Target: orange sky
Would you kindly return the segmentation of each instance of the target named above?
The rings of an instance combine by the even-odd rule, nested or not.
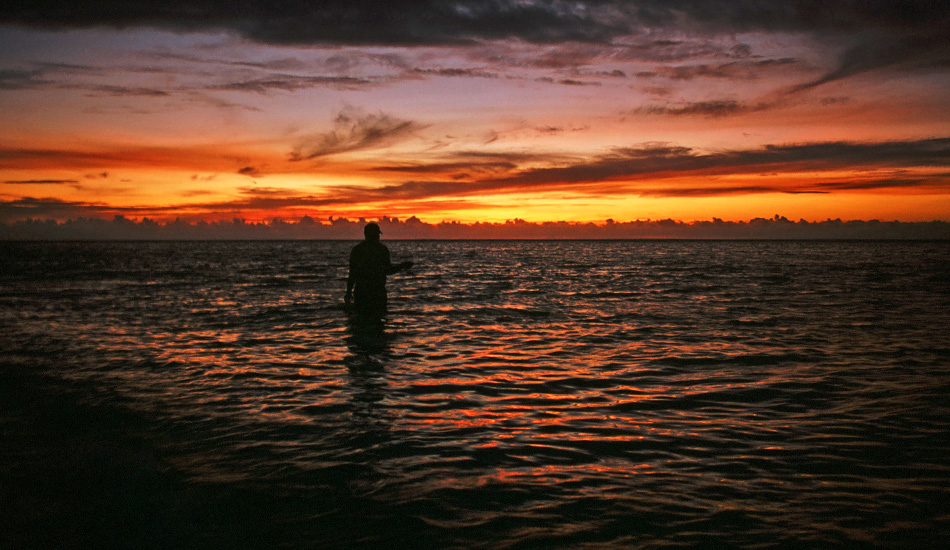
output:
[[[944,33],[948,10],[921,3],[936,13],[865,12],[851,2],[819,19],[804,13],[782,20],[762,1],[756,18],[726,10],[712,18],[684,4],[671,12],[659,2],[639,2],[640,12],[593,2],[582,11],[504,2],[492,5],[506,14],[463,12],[461,3],[433,2],[424,28],[411,15],[393,19],[386,32],[369,33],[355,23],[325,26],[339,15],[332,1],[314,22],[290,29],[273,27],[266,14],[249,27],[222,16],[179,21],[173,9],[148,8],[133,20],[114,15],[68,14],[55,21],[5,8],[0,23],[0,223],[35,218],[113,217],[192,220],[412,216],[428,221],[596,221],[611,219],[743,220],[779,214],[794,219],[950,220],[950,42]]]

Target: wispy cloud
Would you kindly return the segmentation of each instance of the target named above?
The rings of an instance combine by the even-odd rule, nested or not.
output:
[[[118,213],[118,209],[107,205],[88,202],[74,201],[68,201],[52,198],[43,198],[26,197],[7,201],[0,201],[0,221],[7,221],[33,218],[40,219],[73,219],[87,217],[107,217]],[[135,209],[124,209],[130,213]]]
[[[237,198],[229,200],[206,201],[175,205],[164,205],[118,206],[92,201],[72,201],[46,197],[26,197],[10,200],[0,200],[0,222],[28,219],[55,219],[106,218],[119,215],[126,216],[156,216],[160,217],[177,216],[184,212],[201,216],[208,215],[217,216],[246,214],[285,208],[318,207],[336,203],[332,198],[315,196],[279,189],[263,187],[241,189]],[[190,196],[198,197],[207,193],[196,189]]]
[[[209,86],[210,90],[241,91],[265,94],[273,90],[286,91],[290,92],[321,87],[328,87],[336,89],[349,90],[378,85],[378,79],[344,76],[310,76],[288,75],[273,75],[270,76]]]
[[[259,167],[251,166],[246,166],[241,168],[237,172],[238,174],[253,177],[259,177],[263,175],[262,171]]]
[[[599,86],[603,84],[598,81],[587,81],[570,78],[562,79],[555,79],[547,77],[543,77],[536,80],[540,82],[554,83],[571,86]]]
[[[122,146],[84,149],[0,147],[0,166],[7,169],[28,169],[32,170],[53,169],[93,170],[125,168],[141,168],[146,167],[168,169],[176,168],[192,170],[232,172],[248,165],[248,159],[241,159],[245,154],[233,149],[228,144],[211,144],[206,146],[142,146],[138,147]]]
[[[6,180],[2,182],[5,184],[12,184],[17,185],[22,184],[26,185],[47,184],[78,184],[79,180],[61,179],[33,179],[29,180]]]
[[[517,165],[509,161],[464,162],[458,161],[456,162],[414,163],[410,164],[378,166],[371,168],[372,171],[389,172],[397,173],[401,172],[417,174],[445,174],[463,171],[471,173],[491,173],[506,172],[515,169]]]
[[[766,110],[772,107],[772,104],[763,102],[755,103],[743,103],[733,100],[713,100],[708,101],[677,103],[662,105],[650,105],[641,107],[632,111],[633,114],[644,115],[696,116],[715,118]]]
[[[786,57],[784,58],[732,62],[713,65],[704,63],[688,65],[678,65],[657,67],[650,73],[650,77],[663,77],[673,80],[687,81],[699,78],[711,78],[733,80],[749,80],[759,78],[775,70],[785,70],[799,62],[795,58]]]
[[[759,174],[764,172],[789,173],[829,170],[849,171],[896,169],[912,167],[944,167],[950,165],[950,137],[926,140],[873,143],[832,142],[766,146],[762,148],[705,153],[687,147],[659,144],[616,149],[610,153],[588,160],[544,168],[513,170],[504,176],[463,182],[453,181],[409,181],[372,190],[358,189],[358,200],[367,200],[368,195],[380,200],[385,198],[403,200],[515,191],[567,189],[578,191],[587,189],[598,194],[629,194],[649,196],[686,196],[773,192],[792,193],[820,193],[837,190],[904,188],[916,186],[950,187],[950,176],[896,178],[866,174],[848,181],[791,183],[786,182],[739,186],[718,183],[717,179],[725,176]],[[703,186],[687,187],[675,185],[661,187],[651,182],[684,178],[709,178],[709,183]]]
[[[361,150],[376,149],[390,146],[400,141],[414,137],[414,133],[426,127],[414,121],[400,119],[384,113],[365,114],[353,108],[340,111],[334,122],[334,130],[307,138],[296,145],[290,155],[290,160],[295,161],[310,160],[330,155]]]
[[[484,78],[496,79],[500,77],[497,72],[487,70],[483,68],[449,67],[450,68],[440,67],[438,68],[416,68],[411,71],[414,74],[426,76],[451,77],[461,77]]]
[[[793,172],[825,169],[854,170],[872,167],[904,167],[917,166],[940,167],[950,165],[950,137],[924,140],[871,143],[833,142],[781,145],[768,145],[757,149],[702,153],[690,148],[666,145],[652,145],[644,147],[621,148],[588,162],[561,167],[530,170],[502,181],[484,182],[488,185],[541,185],[563,183],[592,183],[615,180],[642,179],[690,175],[755,174],[767,170]]]
[[[816,79],[790,88],[788,92],[795,93],[808,90],[853,76],[885,68],[903,71],[921,71],[946,70],[950,65],[950,39],[946,30],[946,25],[950,25],[950,17],[944,17],[943,21],[944,27],[940,30],[925,30],[923,34],[897,36],[881,33],[868,33],[868,35],[859,35],[853,40],[854,44],[847,48],[838,58],[836,67],[830,71]]]
[[[47,85],[51,82],[43,77],[43,71],[39,70],[0,69],[0,90],[27,90]]]
[[[133,97],[166,97],[171,95],[168,91],[155,88],[109,85],[97,85],[86,88],[94,93],[116,97],[130,96]]]

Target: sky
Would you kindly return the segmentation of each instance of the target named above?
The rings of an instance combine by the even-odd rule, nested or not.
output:
[[[794,220],[847,220],[950,221],[950,10],[948,1],[734,1],[666,0],[541,2],[531,0],[255,2],[249,0],[64,2],[35,0],[0,7],[0,222],[89,218],[202,222],[396,217],[426,222],[501,223],[505,221],[603,223],[607,220],[739,221],[778,215]]]

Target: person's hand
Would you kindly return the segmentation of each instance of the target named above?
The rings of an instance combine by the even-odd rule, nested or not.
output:
[[[414,262],[410,261],[405,261],[400,264],[400,268],[403,269],[408,269],[414,266]]]

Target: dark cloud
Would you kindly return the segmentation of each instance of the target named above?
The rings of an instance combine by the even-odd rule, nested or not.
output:
[[[28,219],[51,219],[106,218],[114,216],[135,215],[158,216],[177,215],[184,211],[202,214],[217,214],[272,210],[287,207],[318,207],[331,204],[339,204],[340,201],[326,197],[318,197],[280,189],[255,187],[242,189],[240,196],[232,200],[182,205],[117,207],[94,202],[68,201],[52,198],[25,197],[13,200],[0,201],[0,223]],[[199,196],[206,193],[197,190],[190,196]]]
[[[632,114],[645,115],[696,116],[715,118],[736,115],[745,113],[765,110],[769,108],[771,104],[761,103],[751,104],[741,103],[734,100],[715,100],[713,101],[692,102],[681,104],[659,105],[651,105],[638,108],[634,110]]]
[[[252,166],[246,166],[241,168],[237,172],[238,174],[253,177],[258,177],[262,176],[262,172],[259,168]]]
[[[650,77],[662,76],[674,80],[692,80],[696,78],[716,78],[734,80],[747,80],[760,77],[767,71],[773,69],[785,70],[789,66],[797,63],[796,59],[788,57],[773,59],[767,59],[755,61],[738,61],[713,65],[707,64],[683,65],[678,66],[660,67],[649,73]]]
[[[458,151],[446,155],[435,162],[427,163],[410,163],[383,165],[374,167],[369,170],[374,171],[413,174],[421,176],[436,174],[450,174],[454,176],[463,171],[482,175],[489,174],[509,174],[516,171],[520,164],[531,163],[571,162],[572,158],[563,157],[540,153],[525,153],[521,152],[501,153],[478,151]],[[551,128],[556,131],[559,129]]]
[[[943,176],[944,177],[926,178],[886,178],[869,181],[828,182],[819,184],[820,188],[832,190],[867,190],[882,189],[913,188],[926,186],[939,187],[946,187],[950,186],[950,178]]]
[[[562,79],[557,82],[560,84],[572,86],[600,86],[601,84],[600,82],[592,81],[583,81],[575,79]]]
[[[325,69],[338,73],[345,73],[357,68],[372,65],[399,71],[407,71],[411,69],[411,64],[404,55],[392,52],[384,53],[376,53],[358,50],[339,50],[324,61]]]
[[[782,191],[772,186],[761,185],[741,186],[727,186],[717,185],[715,186],[709,186],[687,187],[679,186],[656,188],[642,188],[637,190],[637,195],[645,197],[700,197],[742,195],[775,192],[801,193],[800,192]]]
[[[518,167],[511,161],[498,160],[500,161],[473,162],[469,161],[443,162],[424,164],[415,163],[411,164],[376,166],[371,169],[373,171],[399,173],[406,173],[422,175],[429,174],[444,174],[461,179],[471,177],[473,173],[484,175],[510,172]]]
[[[653,39],[639,40],[624,44],[622,48],[615,52],[611,57],[616,60],[661,63],[671,63],[682,62],[698,58],[730,58],[735,57],[734,48],[729,48],[717,43],[711,42],[701,35],[687,39],[672,40],[664,39],[657,40]]]
[[[734,37],[712,39],[701,34],[693,35],[676,40],[658,40],[650,37],[651,32],[644,36],[631,35],[606,43],[569,43],[526,46],[522,43],[513,42],[484,44],[464,50],[474,62],[488,63],[495,68],[502,67],[515,70],[527,67],[559,72],[571,77],[590,76],[605,78],[627,78],[627,73],[619,69],[601,70],[603,64],[630,63],[656,63],[661,64],[684,63],[699,59],[717,59],[728,60],[732,63],[752,66],[758,63],[751,58],[745,59],[735,54]],[[678,29],[655,31],[659,34],[683,34]]]
[[[567,69],[590,64],[616,53],[613,48],[606,50],[598,45],[580,44],[568,44],[547,48],[539,55],[535,53],[527,58],[518,60],[517,65],[527,65],[547,69]]]
[[[304,0],[265,4],[256,0],[214,0],[198,3],[187,0],[169,0],[162,2],[135,0],[128,2],[107,1],[71,2],[60,0],[36,0],[32,2],[5,5],[0,12],[0,22],[57,28],[110,25],[115,27],[146,26],[184,30],[227,29],[259,42],[282,44],[338,43],[345,44],[446,44],[488,39],[518,38],[532,42],[583,41],[602,41],[630,31],[628,21],[614,16],[623,3],[605,2],[555,2],[531,3],[501,0],[455,1],[444,0],[396,1],[361,0],[326,0],[316,5]]]
[[[105,168],[112,170],[125,167],[132,168],[152,167],[177,168],[192,170],[216,170],[231,172],[247,164],[250,160],[240,160],[225,154],[218,148],[213,145],[184,147],[138,147],[134,146],[95,150],[7,148],[0,145],[0,166],[9,169],[17,168],[35,170],[44,169],[101,170]]]
[[[705,175],[758,173],[764,170],[796,171],[832,168],[837,169],[853,169],[872,167],[950,166],[950,137],[926,140],[873,143],[829,142],[808,144],[768,145],[760,149],[721,152],[701,154],[690,148],[662,145],[618,149],[593,161],[569,166],[532,170],[513,177],[508,181],[488,182],[497,185],[535,185],[560,182],[570,183],[597,182],[621,179],[638,179],[691,174]]]
[[[41,198],[26,197],[18,199],[0,202],[0,221],[5,221],[25,219],[63,219],[87,217],[103,217],[113,215],[117,209],[94,203],[66,201],[50,198]]]
[[[790,188],[780,185],[726,186],[717,185],[690,187],[676,186],[639,189],[638,192],[641,196],[668,197],[728,196],[728,195],[776,192],[788,194],[827,194],[837,191],[867,191],[893,189],[926,188],[950,187],[950,179],[943,177],[941,178],[885,178],[862,181],[825,181],[801,184],[801,187]]]
[[[657,97],[665,97],[670,95],[672,91],[668,88],[659,86],[644,86],[639,88],[643,93]]]
[[[661,197],[686,197],[744,195],[759,193],[819,193],[897,189],[950,190],[950,170],[925,176],[905,168],[945,168],[950,165],[950,137],[924,140],[871,143],[833,142],[766,146],[762,148],[704,153],[690,148],[663,144],[652,144],[618,149],[589,161],[550,158],[551,167],[518,170],[521,164],[537,165],[544,155],[522,154],[461,153],[452,155],[452,161],[428,164],[380,166],[378,171],[448,177],[437,181],[409,181],[378,188],[341,186],[310,194],[293,189],[253,186],[244,187],[233,199],[184,205],[116,207],[94,202],[73,202],[50,198],[27,197],[0,202],[0,221],[35,219],[63,219],[125,215],[168,216],[187,212],[195,216],[218,216],[229,213],[271,212],[276,210],[323,209],[376,202],[398,205],[404,211],[419,199],[431,204],[434,199],[525,191],[564,190],[601,195],[635,195]],[[777,174],[817,170],[866,172],[849,179],[788,183],[779,178],[763,177],[750,185],[734,185],[717,176],[760,174]],[[70,180],[25,180],[21,183],[74,183]],[[474,181],[452,180],[459,173],[482,178]],[[252,173],[255,169],[249,165],[241,173]],[[192,197],[207,193],[194,189]]]
[[[560,166],[514,171],[507,176],[470,182],[444,181],[411,181],[370,191],[360,190],[360,200],[367,200],[367,194],[376,199],[418,199],[436,196],[471,195],[508,190],[575,189],[590,186],[598,193],[628,193],[672,196],[680,193],[686,195],[713,195],[757,192],[816,193],[836,190],[918,186],[935,187],[950,187],[947,176],[936,176],[930,179],[903,179],[881,178],[839,183],[789,185],[785,184],[738,187],[717,187],[715,183],[699,188],[630,188],[626,183],[685,176],[700,177],[757,174],[767,171],[788,172],[819,170],[858,170],[867,168],[950,167],[950,137],[926,140],[873,143],[834,142],[785,145],[769,145],[759,149],[717,152],[703,154],[690,148],[658,144],[620,149],[586,162],[566,163]]]
[[[90,66],[66,63],[40,62],[29,63],[29,69],[0,69],[0,90],[17,90],[56,86],[63,88],[78,88],[78,86],[60,84],[63,75],[102,76],[103,69]],[[97,91],[108,92],[111,86],[99,86]],[[82,89],[96,89],[91,86],[86,86]]]
[[[205,104],[224,111],[230,111],[237,110],[242,111],[261,112],[261,108],[225,100],[210,94],[192,92],[187,95],[189,101],[200,104]]]
[[[39,180],[34,179],[30,180],[7,180],[2,183],[9,184],[79,184],[78,180],[49,179]]]
[[[68,159],[63,165],[85,164],[106,161],[116,160],[116,156],[108,153],[98,153],[78,151],[71,151],[52,149],[43,149],[9,148],[0,147],[0,159],[7,162],[40,161],[54,159]]]
[[[352,90],[378,84],[376,80],[367,78],[340,76],[306,76],[284,75],[275,75],[262,78],[224,83],[209,87],[209,89],[250,92],[265,94],[273,90],[288,91],[292,92],[298,90],[319,87],[329,87],[337,89]]]
[[[820,105],[831,105],[844,104],[850,102],[852,98],[845,96],[836,96],[834,97],[827,97],[820,100]]]
[[[142,97],[163,97],[171,95],[167,91],[151,88],[108,85],[91,86],[87,89],[98,94],[107,95],[117,97],[127,96]]]
[[[271,71],[300,71],[308,68],[309,64],[295,57],[281,57],[281,58],[258,61],[241,60],[217,61],[219,62],[233,66]]]
[[[0,90],[21,90],[54,87],[64,89],[88,91],[96,95],[104,95],[116,97],[128,96],[145,97],[161,97],[171,95],[166,91],[154,88],[113,85],[95,85],[63,83],[62,78],[63,73],[75,73],[88,74],[93,73],[92,69],[82,66],[64,64],[38,63],[34,65],[39,68],[28,70],[0,70]]]
[[[555,83],[570,86],[601,86],[603,83],[596,81],[584,81],[570,78],[557,80],[547,77],[536,78],[536,81],[546,83]]]
[[[415,44],[443,44],[482,40],[516,38],[531,42],[603,42],[647,28],[698,28],[730,33],[748,31],[805,31],[850,33],[876,31],[903,35],[946,28],[950,5],[936,0],[801,1],[747,0],[740,2],[710,2],[703,0],[589,0],[534,2],[511,0],[325,0],[317,4],[304,0],[272,3],[249,0],[208,0],[198,3],[188,0],[145,1],[102,1],[33,0],[29,2],[7,2],[0,9],[0,23],[53,28],[112,26],[116,27],[145,26],[183,30],[229,29],[253,40],[270,43]]]
[[[437,68],[429,69],[415,68],[412,73],[428,76],[457,77],[500,78],[497,73],[477,68]]]
[[[37,70],[0,69],[0,90],[20,90],[36,88],[49,84],[48,80],[42,78],[43,71]]]
[[[632,61],[668,64],[703,58],[743,60],[746,64],[662,68],[638,73],[686,80],[700,76],[732,79],[753,76],[772,60],[756,60],[752,46],[734,41],[740,33],[797,33],[812,39],[817,49],[837,58],[823,75],[785,90],[793,94],[870,71],[946,71],[950,64],[950,2],[935,0],[804,0],[793,2],[754,0],[711,2],[704,0],[564,0],[529,2],[518,0],[343,0],[267,2],[240,0],[97,1],[33,0],[4,3],[0,10],[0,23],[49,29],[150,27],[180,31],[229,31],[256,42],[281,45],[387,45],[402,46],[455,45],[482,46],[493,41],[556,45],[542,52],[492,60],[493,66],[533,67],[573,71],[597,61]],[[323,86],[351,89],[375,83],[371,80],[331,76],[290,77],[278,76],[222,84],[222,88],[260,93]],[[21,70],[0,71],[0,89],[27,89],[44,84],[41,75]],[[341,74],[366,61],[342,53],[330,59]],[[486,77],[493,74],[482,70],[446,68],[429,74]],[[267,66],[279,70],[300,68],[295,60],[280,59]],[[376,61],[409,71],[398,55],[387,61],[380,55]],[[591,84],[573,77],[560,80],[564,84]]]
[[[38,61],[32,65],[45,72],[51,72],[72,74],[91,75],[93,76],[105,74],[103,68],[91,65],[58,62]]]
[[[383,113],[363,114],[350,108],[339,113],[335,121],[335,130],[314,136],[303,141],[296,146],[289,157],[293,161],[308,160],[339,153],[378,148],[389,146],[401,140],[410,138],[425,126],[410,120],[399,119]]]
[[[945,17],[943,21],[944,26],[942,30],[926,30],[920,33],[901,36],[869,33],[857,35],[852,41],[852,45],[845,50],[838,58],[837,67],[815,80],[791,88],[790,93],[800,92],[849,77],[884,68],[908,71],[945,70],[950,67],[950,34],[946,30],[950,25],[950,18]]]

